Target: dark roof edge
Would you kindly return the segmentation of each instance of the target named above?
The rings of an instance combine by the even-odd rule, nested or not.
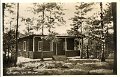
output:
[[[56,35],[56,37],[63,37],[61,38],[66,37],[76,38],[76,36],[70,35]],[[19,39],[30,37],[37,36],[48,36],[46,35],[40,35],[32,34],[34,35],[23,36],[25,37],[20,37]],[[81,36],[78,37],[81,38]]]

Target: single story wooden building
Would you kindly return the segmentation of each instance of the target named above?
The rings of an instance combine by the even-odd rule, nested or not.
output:
[[[66,55],[67,57],[78,56],[80,55],[80,51],[79,50],[75,50],[75,38],[77,37],[73,36],[56,36],[56,40],[57,39],[59,40],[56,42],[52,40],[47,39],[43,38],[47,36],[46,35],[42,36],[43,35],[28,35],[30,36],[23,37],[18,39],[18,50],[19,56],[23,56],[25,57],[34,59],[41,58],[41,54],[43,51],[43,57],[45,58],[49,58],[53,56],[54,55]]]

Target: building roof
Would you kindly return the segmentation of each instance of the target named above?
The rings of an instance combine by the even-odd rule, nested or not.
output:
[[[56,35],[57,38],[82,38],[82,36],[78,36],[78,37],[71,35]],[[44,35],[32,34],[33,35],[29,35],[21,37],[19,39],[32,37],[37,36],[41,37],[42,36],[46,36],[48,35]]]

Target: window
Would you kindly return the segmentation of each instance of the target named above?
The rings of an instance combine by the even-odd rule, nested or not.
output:
[[[67,41],[67,50],[74,50],[74,39],[72,38],[68,38]]]
[[[48,40],[44,40],[43,43],[43,51],[50,51],[50,41]]]
[[[38,51],[41,51],[42,49],[42,41],[38,41]]]
[[[33,39],[30,38],[29,41],[29,51],[33,51]]]
[[[26,51],[26,41],[24,41],[23,44],[23,50]]]

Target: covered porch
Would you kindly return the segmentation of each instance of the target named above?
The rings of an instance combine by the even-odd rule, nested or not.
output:
[[[53,55],[64,55],[68,57],[76,56],[80,56],[80,51],[75,49],[75,37],[69,36],[57,36],[58,41],[57,42],[53,42],[52,47],[51,46],[53,53]]]

